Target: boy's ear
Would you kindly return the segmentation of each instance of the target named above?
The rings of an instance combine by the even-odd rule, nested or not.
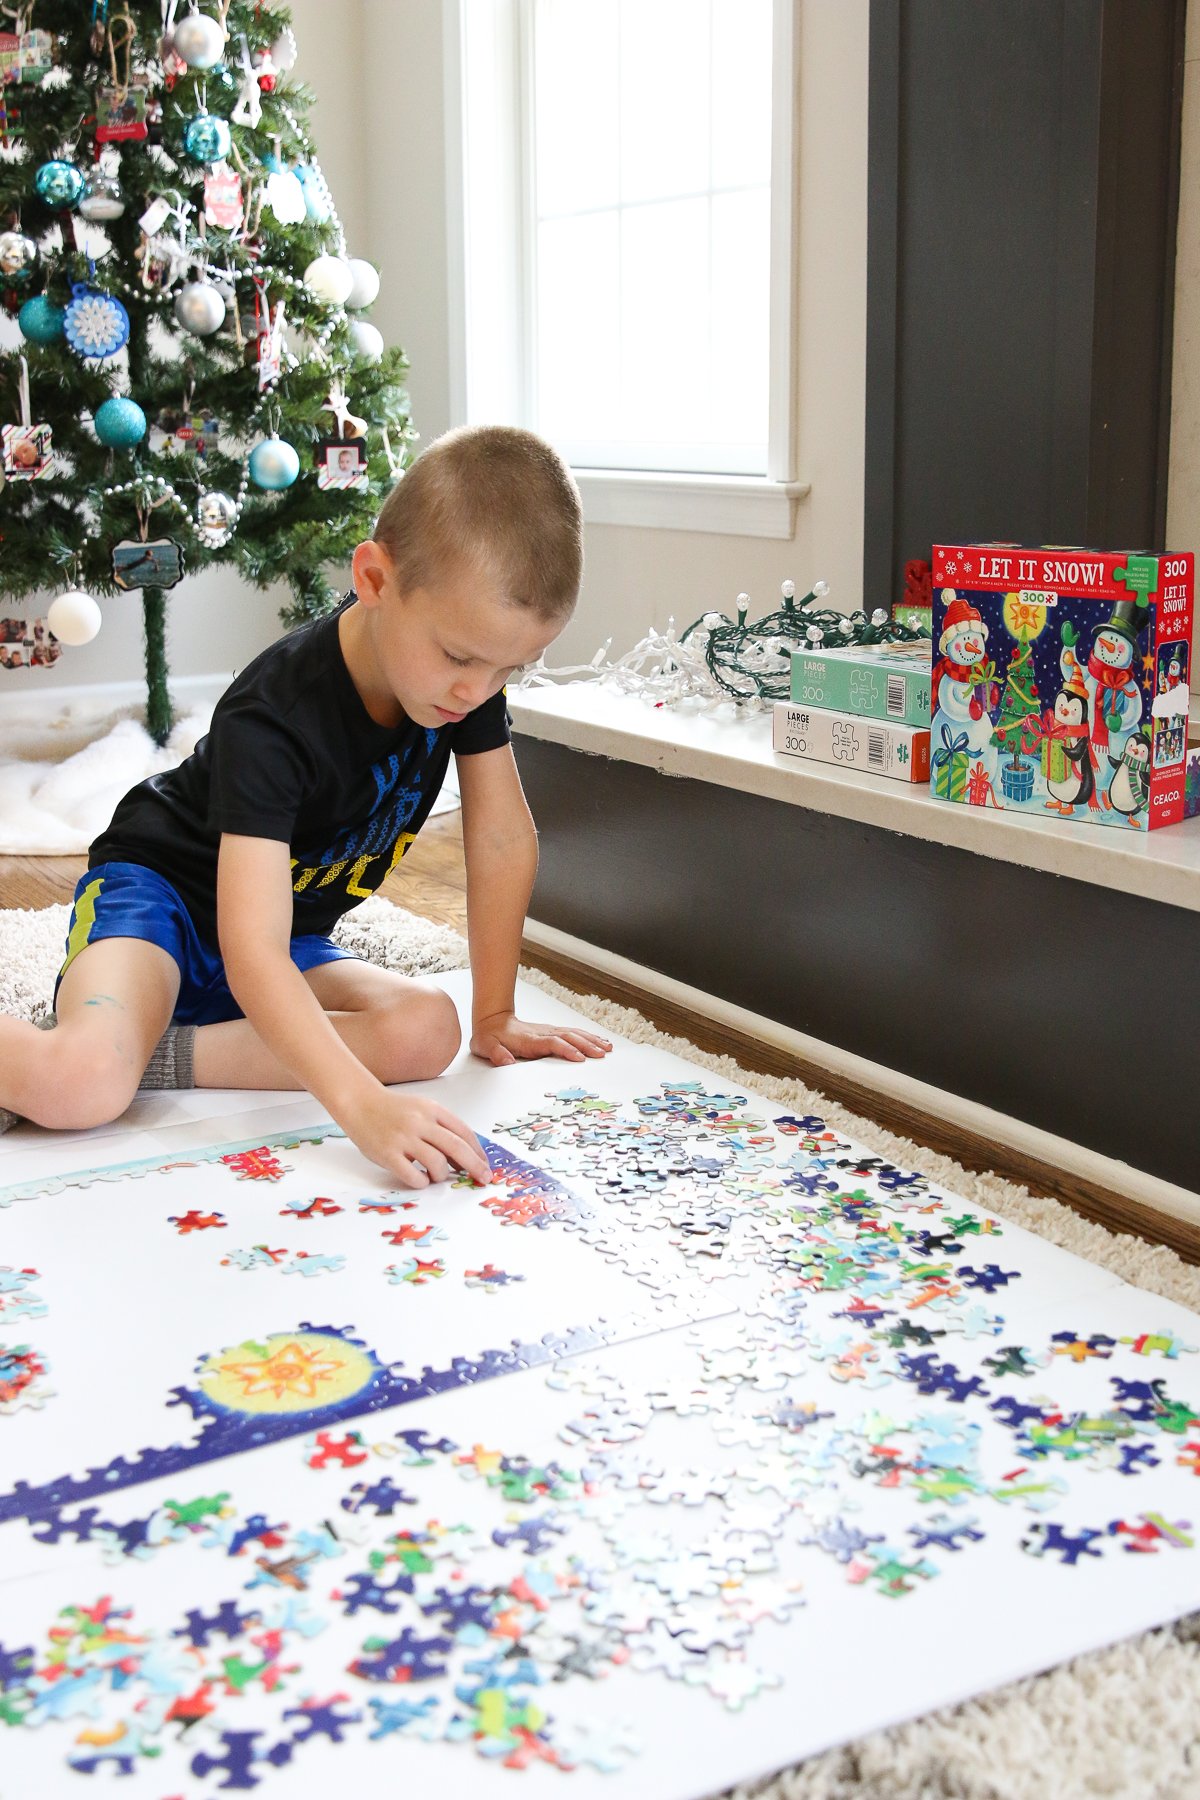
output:
[[[379,604],[384,586],[394,575],[393,560],[384,546],[374,539],[367,539],[357,545],[352,557],[352,575],[356,595],[365,606],[372,607]]]

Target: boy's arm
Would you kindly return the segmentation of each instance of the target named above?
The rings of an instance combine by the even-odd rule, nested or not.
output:
[[[369,1071],[343,1041],[291,957],[292,891],[288,845],[278,841],[223,833],[218,858],[217,909],[219,943],[230,991],[264,1044],[331,1115],[363,1153],[414,1186],[425,1185],[418,1163],[435,1180],[445,1179],[447,1164],[487,1177],[487,1163],[473,1134],[454,1114],[426,1099],[392,1093]]]
[[[467,884],[468,934],[473,993],[471,1051],[496,1065],[550,1055],[576,1061],[605,1054],[612,1044],[592,1032],[524,1024],[515,1017],[515,986],[524,923],[538,864],[536,828],[524,796],[511,747],[457,757]]]

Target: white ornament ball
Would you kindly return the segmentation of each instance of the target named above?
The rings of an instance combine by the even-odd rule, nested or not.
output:
[[[175,298],[174,309],[176,319],[189,332],[198,336],[208,336],[218,330],[224,321],[226,313],[225,301],[215,285],[207,281],[197,281],[186,284]]]
[[[360,258],[352,258],[347,262],[353,278],[353,285],[344,303],[347,308],[353,310],[362,310],[373,304],[380,290],[380,275],[372,264]]]
[[[353,353],[357,358],[364,361],[377,362],[382,358],[384,351],[384,339],[380,330],[367,320],[355,319],[349,322],[349,335],[351,340]]]
[[[226,34],[217,20],[206,14],[196,12],[186,16],[175,25],[172,40],[172,49],[192,69],[210,69],[220,61],[225,48]]]
[[[342,258],[326,253],[318,256],[304,269],[303,283],[315,298],[333,305],[344,305],[353,287],[354,277],[349,264]]]
[[[47,617],[49,629],[60,642],[69,646],[81,646],[95,638],[101,628],[102,616],[100,607],[94,598],[82,590],[70,590],[55,599],[49,606]]]

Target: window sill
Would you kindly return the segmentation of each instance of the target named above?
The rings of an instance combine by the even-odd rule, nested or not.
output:
[[[1064,826],[1047,819],[950,804],[935,797],[927,785],[905,784],[832,764],[800,761],[773,752],[769,713],[739,718],[692,714],[623,694],[607,683],[586,680],[508,691],[515,732],[607,758],[640,764],[664,774],[704,781],[992,858],[1075,879],[1200,913],[1200,820],[1192,819],[1155,833],[1120,831],[1079,821]]]
[[[580,488],[586,522],[788,540],[794,536],[797,503],[811,492],[807,483],[779,482],[759,477],[578,469],[573,472]]]

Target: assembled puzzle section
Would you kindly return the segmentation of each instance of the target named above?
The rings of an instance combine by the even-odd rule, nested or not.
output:
[[[520,1069],[506,1092],[528,1097],[484,1142],[497,1182],[372,1191],[337,1134],[298,1134],[0,1192],[12,1262],[0,1275],[0,1327],[36,1357],[57,1390],[0,1418],[11,1485],[0,1499],[0,1703],[7,1778],[20,1793],[76,1793],[78,1774],[115,1773],[152,1798],[257,1788],[298,1800],[336,1780],[373,1793],[387,1780],[487,1796],[530,1767],[638,1800],[693,1800],[1197,1608],[1194,1487],[1200,1463],[1199,1320],[853,1144],[819,1116],[791,1114],[644,1047],[616,1045],[601,1087],[537,1092],[545,1067]],[[618,1299],[631,1284],[663,1300],[637,1319],[538,1333],[548,1300],[585,1318],[599,1291],[579,1279],[606,1264]],[[109,1457],[88,1467],[75,1440],[88,1374],[74,1340],[105,1366]],[[172,1445],[135,1435],[175,1379]],[[73,1242],[77,1223],[106,1218],[128,1256]],[[294,1289],[320,1295],[338,1324],[311,1323]],[[208,1347],[196,1361],[195,1281]]]
[[[47,1312],[37,1344],[6,1344],[3,1389],[15,1411],[1,1468],[22,1474],[15,1486],[0,1478],[0,1518],[44,1504],[77,1501],[488,1376],[693,1316],[712,1307],[711,1294],[624,1225],[622,1207],[608,1208],[490,1139],[483,1140],[493,1179],[484,1187],[466,1175],[419,1193],[363,1180],[366,1165],[339,1130],[327,1127],[0,1188],[7,1243],[22,1265],[0,1274],[0,1326]],[[104,1358],[95,1355],[95,1271],[110,1268]],[[59,1398],[46,1420],[33,1413],[51,1370]],[[36,1273],[53,1267],[51,1306]],[[147,1344],[147,1308],[156,1319],[153,1346]]]
[[[934,641],[931,777],[934,795],[953,802],[1132,829],[1152,829],[1183,820],[1195,557],[990,544],[933,547]]]

